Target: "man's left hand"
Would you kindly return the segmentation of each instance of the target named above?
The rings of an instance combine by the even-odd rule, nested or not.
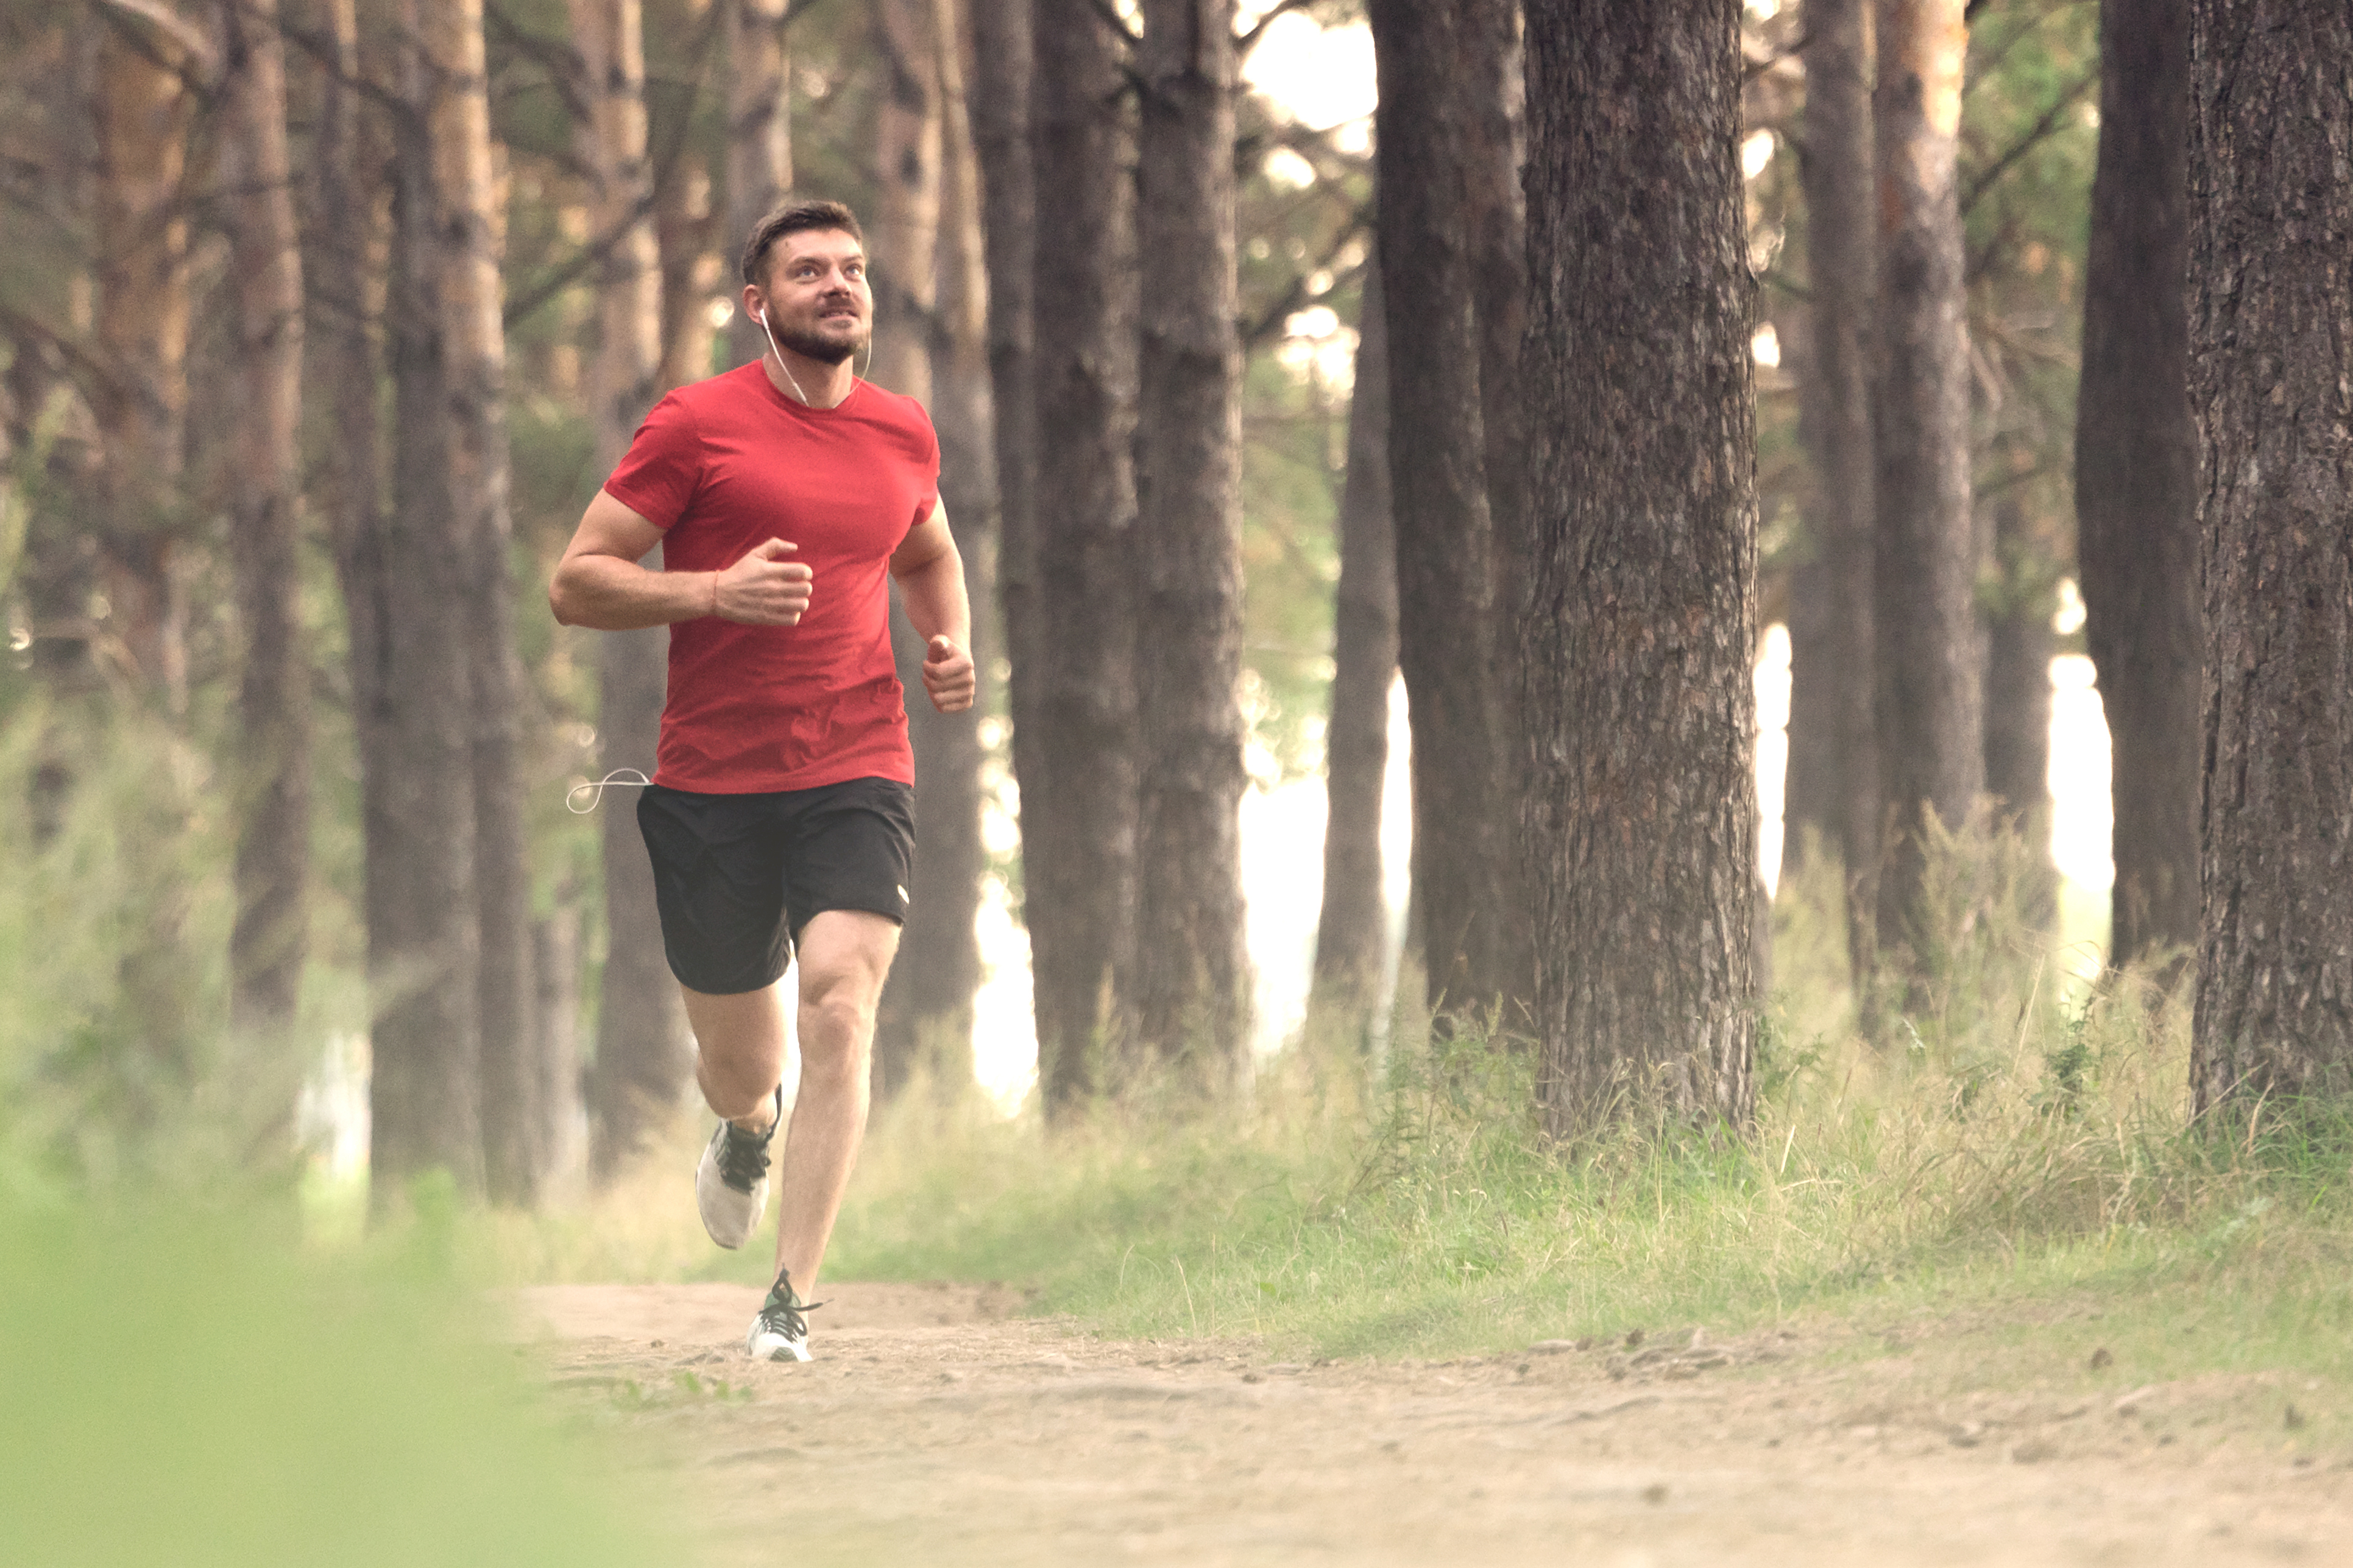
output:
[[[935,709],[944,714],[966,710],[974,704],[976,684],[975,667],[968,652],[944,635],[931,638],[922,669],[923,682]]]

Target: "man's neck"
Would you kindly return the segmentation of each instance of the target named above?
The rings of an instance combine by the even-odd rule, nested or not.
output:
[[[825,411],[838,406],[849,396],[856,383],[853,368],[854,357],[830,365],[777,347],[764,356],[762,363],[771,382],[781,393],[806,405]]]

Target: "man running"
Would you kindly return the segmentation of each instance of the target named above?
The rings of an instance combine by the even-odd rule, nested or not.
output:
[[[913,762],[890,641],[887,570],[927,648],[921,677],[935,709],[967,710],[976,691],[963,567],[937,498],[938,442],[922,406],[857,378],[851,360],[871,337],[872,304],[860,226],[844,205],[817,201],[784,206],[756,226],[742,252],[742,307],[770,341],[762,361],[670,393],[654,409],[586,514],[552,579],[549,599],[559,622],[608,630],[671,626],[669,679],[656,773],[638,808],[655,877],[666,952],[698,1043],[698,1081],[719,1122],[697,1171],[698,1205],[713,1241],[733,1249],[749,1238],[765,1205],[769,1146],[782,1116],[786,1024],[776,984],[797,956],[801,1072],[781,1165],[776,1277],[746,1340],[754,1359],[809,1360],[806,1310],[865,1125],[875,1009],[904,919],[913,825]],[[660,542],[664,571],[638,564]]]

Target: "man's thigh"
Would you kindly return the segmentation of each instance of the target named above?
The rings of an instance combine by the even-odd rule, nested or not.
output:
[[[848,1003],[869,1014],[879,998],[900,940],[901,927],[886,917],[864,910],[835,910],[818,912],[803,927],[797,943],[800,994],[805,1001]]]
[[[906,914],[914,833],[913,793],[910,785],[886,779],[860,778],[798,794],[787,808],[789,839],[783,892],[797,947],[805,941],[804,928],[824,911],[859,911],[881,917],[895,926]]]
[[[769,796],[701,795],[652,786],[641,794],[638,816],[652,865],[667,959],[675,977],[689,990],[715,996],[761,991],[781,977],[790,956],[784,895],[786,836],[778,830]]]

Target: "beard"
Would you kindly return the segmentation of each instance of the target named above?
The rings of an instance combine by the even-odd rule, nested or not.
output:
[[[814,332],[788,327],[775,331],[777,345],[808,360],[829,366],[839,364],[849,359],[871,335],[871,326],[846,340],[821,336]]]

